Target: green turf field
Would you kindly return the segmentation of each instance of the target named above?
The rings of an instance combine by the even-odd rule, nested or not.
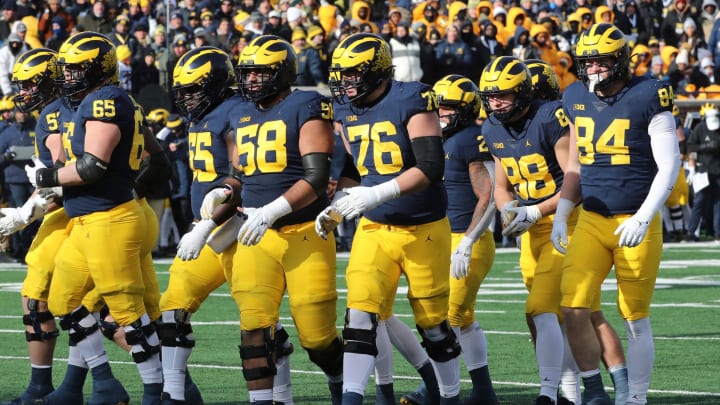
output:
[[[649,399],[649,404],[720,404],[720,246],[709,243],[666,245],[653,303],[652,324],[655,336],[656,358]],[[477,316],[488,338],[490,369],[501,404],[531,404],[538,391],[534,353],[525,324],[524,311],[525,292],[517,264],[518,250],[502,249],[497,254],[495,264],[478,297]],[[239,343],[238,312],[224,285],[210,297],[193,318],[193,325],[198,343],[190,360],[191,373],[203,392],[207,404],[229,404],[248,403],[237,347]],[[19,290],[26,269],[9,265],[1,265],[0,275],[0,402],[14,398],[26,385],[30,370],[20,317]],[[281,315],[296,348],[291,361],[294,397],[297,404],[329,404],[325,377],[309,360],[297,342],[285,302]],[[131,403],[138,404],[142,388],[136,369],[129,355],[107,343],[114,372],[126,386],[132,397]],[[397,396],[413,389],[419,380],[417,373],[395,352],[395,388]],[[616,285],[613,280],[604,285],[603,310],[626,344],[624,328],[615,309]],[[59,339],[54,374],[56,387],[60,382],[66,366],[67,348],[67,335],[63,333]],[[347,260],[341,257],[338,262],[338,328],[342,327],[345,302],[345,283],[342,274]],[[397,316],[412,326],[412,316],[401,289],[395,308]],[[167,283],[167,262],[156,265],[161,288]],[[374,386],[371,382],[367,390],[366,403],[374,403]],[[463,371],[463,392],[470,389],[469,376]],[[604,374],[606,384],[611,386],[609,376]],[[86,384],[86,395],[91,390]]]

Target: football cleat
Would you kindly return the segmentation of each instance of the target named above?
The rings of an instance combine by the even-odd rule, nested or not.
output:
[[[129,395],[118,379],[112,378],[113,379],[99,381],[93,380],[93,391],[86,405],[128,405],[130,401]]]

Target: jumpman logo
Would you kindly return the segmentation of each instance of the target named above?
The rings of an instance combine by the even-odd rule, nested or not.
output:
[[[432,242],[434,240],[432,240],[430,235],[427,235],[426,240],[424,241],[428,242]]]

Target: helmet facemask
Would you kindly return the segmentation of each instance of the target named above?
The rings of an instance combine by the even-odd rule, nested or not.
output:
[[[531,89],[524,89],[524,91],[518,91],[510,90],[491,92],[481,92],[481,98],[483,102],[483,105],[488,114],[492,113],[492,116],[503,124],[510,122],[528,106],[531,100]],[[515,94],[515,98],[507,111],[502,112],[492,109],[490,103],[490,98],[494,96],[497,97],[501,97],[510,94]]]
[[[66,107],[75,109],[80,105],[85,95],[92,89],[91,84],[88,79],[99,68],[93,63],[71,64],[60,63],[59,61],[58,66],[62,79],[59,87],[62,100]]]
[[[340,104],[346,104],[348,100],[353,106],[360,107],[364,105],[367,95],[380,86],[383,80],[389,78],[388,72],[377,72],[370,70],[370,65],[366,64],[356,68],[336,69],[331,69],[330,76],[329,85],[333,98]],[[355,95],[349,97],[348,90],[355,90]]]
[[[294,79],[279,77],[282,73],[287,71],[287,69],[277,69],[271,66],[249,65],[241,65],[236,68],[236,73],[238,77],[240,93],[245,100],[253,102],[257,105],[270,100],[282,91],[290,88],[290,84]],[[277,83],[285,83],[288,85],[282,87]]]
[[[20,93],[13,98],[16,108],[22,112],[27,113],[41,109],[57,96],[57,88],[53,80],[45,75],[36,80],[31,80],[17,81],[13,83],[20,89]]]
[[[608,55],[601,55],[590,57],[577,57],[578,71],[578,76],[587,86],[590,92],[607,89],[610,85],[616,81],[625,81],[628,77],[629,68],[628,59],[622,57],[624,55],[619,55],[620,57],[612,57]],[[591,74],[587,73],[588,64],[594,61],[597,62],[605,71]],[[612,66],[603,61],[609,58],[614,59]],[[604,79],[601,75],[606,72],[610,73]],[[620,52],[627,52],[627,48]]]
[[[195,122],[200,119],[214,106],[213,97],[203,90],[203,84],[191,83],[183,86],[176,86],[174,89],[176,101],[176,105],[180,114],[192,122]]]

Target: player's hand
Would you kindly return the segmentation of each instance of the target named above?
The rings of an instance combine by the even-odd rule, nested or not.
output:
[[[25,228],[26,224],[23,220],[21,216],[18,208],[0,208],[0,236],[8,236]]]
[[[560,253],[565,254],[568,243],[568,239],[567,222],[564,220],[559,220],[557,218],[553,221],[553,225],[551,235],[551,241],[556,250]]]
[[[528,230],[532,225],[540,219],[542,215],[539,209],[535,204],[527,206],[507,207],[507,212],[516,214],[514,218],[507,227],[503,230],[502,234],[511,237],[517,237]]]
[[[25,202],[22,207],[19,208],[18,211],[23,222],[27,225],[36,220],[42,217],[46,211],[49,204],[50,204],[50,200],[46,198],[40,194],[36,194]]]
[[[238,241],[245,246],[252,246],[258,244],[268,229],[271,225],[263,212],[263,208],[243,208],[243,212],[247,217],[247,218],[240,229],[238,236]]]
[[[636,214],[626,220],[618,226],[613,235],[620,235],[618,245],[621,247],[634,247],[640,244],[644,238],[648,230],[650,221],[646,218],[640,217]]]
[[[178,245],[177,252],[177,257],[184,261],[197,259],[200,253],[212,231],[217,226],[211,219],[203,219],[193,225],[192,229],[185,234],[181,239]]]
[[[394,179],[371,187],[359,186],[344,189],[345,196],[336,200],[333,204],[344,218],[349,219],[353,219],[359,216],[363,213],[376,207],[387,201],[400,195],[400,191],[398,183]]]
[[[500,212],[501,220],[503,229],[508,227],[517,214],[513,211],[510,211],[510,208],[514,208],[518,206],[518,200],[513,200],[504,204]]]
[[[322,212],[317,215],[315,222],[315,230],[318,236],[324,240],[327,240],[327,236],[333,232],[334,230],[342,220],[343,217],[340,214],[333,206],[327,206]]]
[[[219,205],[227,201],[229,196],[233,193],[229,188],[216,188],[209,191],[205,196],[200,209],[201,219],[211,219],[214,209]]]
[[[32,160],[33,165],[25,165],[24,168],[29,180],[33,187],[37,188],[37,171],[40,169],[46,168],[45,164],[39,159],[35,156],[32,156],[31,160]]]
[[[465,236],[461,240],[456,248],[451,255],[451,273],[452,277],[458,280],[464,278],[468,275],[469,271],[473,240]]]
[[[63,196],[63,191],[62,186],[54,186],[56,187],[42,188],[38,189],[40,195],[44,198],[49,201],[53,199],[54,198],[60,198],[60,200]]]
[[[269,227],[270,227],[280,218],[292,212],[292,208],[287,200],[284,196],[280,196],[271,202],[259,208],[243,208],[243,212],[247,217],[238,234],[238,241],[245,246],[252,246],[259,243]]]

